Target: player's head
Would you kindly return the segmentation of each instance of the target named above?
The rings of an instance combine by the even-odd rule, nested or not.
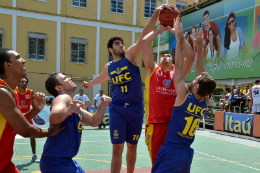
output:
[[[192,82],[190,87],[190,91],[194,94],[196,94],[200,96],[200,97],[204,97],[209,95],[213,93],[216,87],[216,83],[214,79],[206,72],[202,72],[201,75],[197,76]]]
[[[112,56],[116,55],[114,56],[119,56],[123,57],[125,53],[125,49],[124,42],[123,38],[119,36],[114,36],[116,37],[111,37],[108,42],[107,45],[108,50],[110,55]]]
[[[102,97],[103,94],[103,90],[100,90],[99,93]]]
[[[209,25],[209,21],[210,17],[209,12],[210,11],[206,10],[203,15],[203,20],[205,25],[208,26]]]
[[[26,89],[29,81],[27,77],[23,77],[19,82],[19,88],[21,88]]]
[[[258,85],[260,82],[260,80],[256,80],[255,83],[256,84]]]
[[[84,90],[82,89],[80,89],[79,92],[80,95],[82,96],[84,92]]]
[[[160,67],[164,66],[169,68],[169,70],[171,70],[173,66],[173,59],[171,55],[169,54],[162,54],[161,58],[160,59],[159,66],[162,66]]]
[[[52,95],[55,97],[59,95],[60,94],[68,94],[75,91],[76,87],[75,83],[73,83],[71,78],[67,78],[64,74],[57,72],[49,76],[45,83],[46,90]]]
[[[3,75],[7,73],[12,75],[13,77],[18,79],[19,81],[22,77],[26,76],[27,72],[26,73],[25,63],[26,61],[21,57],[19,53],[11,49],[3,48],[4,49],[0,49],[0,75]]]

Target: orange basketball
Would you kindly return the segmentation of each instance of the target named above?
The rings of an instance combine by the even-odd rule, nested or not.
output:
[[[174,10],[172,11],[166,8],[164,10],[160,12],[159,19],[160,24],[164,26],[169,26],[173,27],[174,23],[173,21],[175,17],[176,19],[178,15],[179,16],[181,17],[181,15],[178,9],[176,8],[172,9]]]

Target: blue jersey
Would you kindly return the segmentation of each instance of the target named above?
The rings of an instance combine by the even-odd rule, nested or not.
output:
[[[82,115],[80,114],[73,113],[73,114],[69,116],[61,123],[60,127],[62,127],[66,125],[66,128],[60,131],[57,135],[48,137],[46,143],[45,143],[43,152],[42,157],[63,158],[72,158],[77,155],[80,146],[82,133],[82,124],[81,126],[82,119]]]
[[[183,144],[190,145],[194,142],[195,133],[200,122],[200,120],[204,115],[207,107],[206,102],[203,98],[201,101],[198,101],[194,95],[195,94],[193,94],[189,92],[181,105],[175,105],[173,110],[171,119],[169,125],[165,141],[165,146],[168,142],[168,144]]]
[[[113,102],[122,103],[131,103],[140,102],[143,100],[142,87],[142,83],[140,75],[140,71],[139,67],[133,64],[130,60],[125,57],[124,56],[121,60],[117,61],[113,61],[109,62],[108,67],[108,73],[111,80],[112,98]]]

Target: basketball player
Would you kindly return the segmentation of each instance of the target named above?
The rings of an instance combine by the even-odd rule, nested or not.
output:
[[[82,168],[78,165],[76,161],[72,159],[78,153],[81,141],[82,131],[82,125],[88,125],[94,127],[98,126],[102,119],[104,115],[106,107],[110,102],[112,98],[105,96],[102,97],[101,103],[97,111],[93,115],[80,107],[85,106],[82,102],[78,100],[72,100],[74,92],[77,86],[73,83],[71,79],[60,73],[54,73],[47,79],[45,83],[46,89],[50,94],[56,97],[53,101],[51,107],[50,118],[49,120],[51,124],[61,123],[61,126],[67,126],[66,130],[61,131],[58,135],[52,137],[48,137],[46,142],[44,148],[40,163],[40,168],[42,173],[51,173],[55,172],[70,173],[85,173]]]
[[[260,84],[259,86],[260,80],[256,80],[255,83],[256,84],[252,87],[251,98],[252,98],[251,101],[251,105],[253,105],[252,108],[252,112],[257,115],[260,115]]]
[[[164,31],[170,30],[167,27],[159,26],[160,27],[150,33],[144,37],[142,45],[142,49],[143,59],[145,66],[146,72],[145,87],[144,98],[146,118],[146,128],[145,133],[146,139],[145,139],[151,159],[152,165],[154,164],[160,146],[164,144],[165,139],[167,131],[174,105],[176,97],[176,91],[174,86],[174,82],[175,70],[173,67],[173,60],[170,54],[163,54],[160,59],[160,64],[158,65],[154,62],[153,49],[151,45],[152,41],[156,38],[157,35]],[[189,73],[191,69],[194,60],[194,54],[193,50],[188,42],[184,39],[183,44],[184,51],[187,57],[184,62],[185,78]],[[155,99],[149,99],[151,98],[157,98]]]
[[[136,151],[139,138],[141,134],[143,118],[143,106],[142,83],[140,75],[139,62],[137,56],[142,48],[142,41],[143,37],[153,30],[159,14],[165,7],[171,10],[175,7],[172,5],[163,5],[155,9],[154,13],[149,21],[144,28],[142,33],[137,42],[125,51],[123,38],[118,36],[112,37],[108,42],[107,46],[109,53],[113,56],[113,60],[104,66],[103,72],[99,74],[96,78],[89,82],[83,82],[82,87],[87,88],[101,83],[111,78],[112,84],[112,101],[109,106],[110,119],[110,135],[113,146],[113,152],[111,166],[111,173],[120,173],[122,162],[122,155],[125,141],[127,144],[127,152],[126,156],[127,168],[127,172],[130,173],[134,171],[136,159]]]
[[[185,77],[183,51],[183,46],[184,38],[183,33],[182,24],[177,22],[174,26],[175,28],[175,33],[177,41],[176,56],[175,72],[174,83],[177,94],[175,105],[173,110],[166,137],[164,145],[160,147],[155,163],[152,168],[153,173],[163,172],[180,173],[186,173],[190,172],[190,168],[193,156],[194,151],[190,146],[194,140],[194,135],[199,124],[201,118],[204,114],[206,110],[207,106],[204,97],[212,93],[216,89],[216,84],[213,78],[205,72],[199,71],[202,70],[201,66],[204,66],[202,51],[202,46],[203,34],[202,29],[195,40],[192,36],[193,42],[198,49],[197,57],[197,61],[196,72],[197,76],[192,82],[190,88],[186,85],[185,81]]]
[[[20,79],[26,76],[25,60],[21,57],[19,53],[11,49],[7,49],[3,48],[5,49],[0,49],[0,147],[0,162],[1,160],[0,169],[0,173],[19,173],[19,171],[16,167],[11,161],[13,153],[14,140],[17,133],[24,137],[30,137],[37,138],[51,136],[55,135],[64,128],[59,129],[59,125],[52,126],[47,130],[36,127],[32,125],[27,122],[38,114],[44,106],[46,99],[45,94],[37,92],[33,97],[32,104],[33,109],[24,115],[21,112],[18,108],[19,99],[16,86],[19,84]]]
[[[18,91],[19,103],[19,108],[22,113],[27,113],[30,109],[31,101],[32,97],[34,94],[33,90],[27,88],[28,82],[28,78],[26,77],[24,77],[20,80],[19,85]],[[35,138],[30,138],[31,147],[33,155],[32,156],[32,160],[30,161],[38,163],[41,161],[37,158],[36,151],[36,142]],[[34,125],[32,118],[29,122],[30,124]],[[37,115],[36,116],[37,118]]]

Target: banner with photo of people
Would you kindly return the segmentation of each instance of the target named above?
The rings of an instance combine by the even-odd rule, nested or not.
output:
[[[259,77],[260,67],[260,52],[259,54],[260,46],[260,0],[224,0],[186,15],[182,16],[181,21],[183,25],[183,30],[188,33],[186,39],[192,47],[196,56],[196,48],[189,37],[189,34],[196,38],[196,29],[202,28],[204,36],[203,47],[203,54],[206,72],[216,79],[223,79]],[[176,43],[175,35],[171,33],[169,35],[169,53],[174,56],[174,51]],[[190,81],[196,77],[196,57],[192,69],[186,79],[186,81]]]

